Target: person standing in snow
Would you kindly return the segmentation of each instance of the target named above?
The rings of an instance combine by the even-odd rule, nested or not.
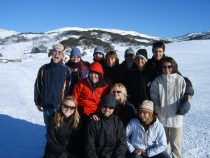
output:
[[[165,130],[168,145],[167,149],[167,153],[170,153],[170,145],[171,147],[172,158],[181,158],[181,144],[183,132],[183,115],[179,115],[175,113],[180,109],[180,102],[184,97],[184,96],[186,85],[184,78],[178,74],[177,75],[178,70],[178,66],[176,62],[173,58],[164,56],[161,62],[162,74],[162,75],[156,78],[153,82],[151,86],[150,92],[151,98],[155,106],[155,111],[160,121],[163,125]]]
[[[80,155],[82,153],[80,145],[81,145],[79,140],[80,134],[80,116],[77,109],[76,99],[75,98],[71,96],[67,96],[62,102],[57,111],[54,118],[50,121],[48,128],[46,138],[47,136],[47,141],[45,149],[45,153],[43,158],[75,158],[77,157],[80,158],[84,156]]]
[[[158,158],[170,158],[170,156],[165,152],[166,146],[167,148],[166,137],[165,132],[163,126],[156,117],[153,111],[154,111],[154,106],[152,101],[146,100],[140,105],[138,112],[138,116],[130,121],[126,128],[126,134],[128,149],[131,154],[131,158],[143,158],[147,157]]]
[[[91,63],[82,60],[81,57],[81,53],[79,49],[75,47],[73,48],[72,49],[70,53],[70,59],[66,64],[70,69],[72,73],[71,75],[72,75],[70,88],[69,90],[69,94],[72,94],[73,89],[75,84],[80,80],[86,78],[87,78],[88,72],[88,67],[90,64]]]
[[[63,60],[65,53],[65,47],[61,44],[57,44],[53,45],[53,46],[51,63],[43,65],[39,70],[38,73],[35,83],[34,90],[34,101],[36,105],[38,110],[43,113],[44,118],[44,122],[46,126],[47,127],[50,120],[52,119],[56,112],[63,98],[68,95],[71,78],[71,72],[69,68],[63,64]]]
[[[93,61],[95,62],[96,61],[100,63],[102,67],[105,63],[104,54],[104,48],[100,46],[96,46],[98,47],[95,47],[93,55]]]
[[[161,64],[161,60],[165,55],[165,45],[162,41],[158,41],[154,43],[153,44],[152,49],[153,55],[151,59],[148,59],[148,63],[147,61],[148,66],[156,69],[159,73],[160,76],[162,73],[162,69],[160,65]],[[187,99],[191,99],[192,95],[193,97],[194,91],[191,81],[186,77],[184,77],[186,83],[185,98]],[[178,71],[177,73],[182,76],[180,72]]]

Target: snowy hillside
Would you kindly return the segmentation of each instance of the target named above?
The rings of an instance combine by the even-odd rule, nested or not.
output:
[[[39,158],[43,156],[45,141],[45,130],[42,113],[37,110],[33,100],[33,89],[34,83],[39,67],[50,61],[46,54],[40,53],[34,55],[20,63],[0,63],[0,133],[0,158]],[[191,111],[185,116],[184,123],[183,148],[183,158],[205,158],[210,157],[210,117],[209,119],[210,109],[209,107],[210,103],[209,97],[210,91],[209,83],[210,71],[210,64],[209,66],[210,57],[209,53],[210,47],[210,40],[205,40],[201,41],[189,41],[172,43],[166,45],[166,54],[175,58],[178,63],[180,72],[185,76],[190,78],[194,86],[195,94],[191,101]],[[31,45],[27,42],[13,45],[9,45],[5,46],[5,49],[10,56],[24,56],[23,52]],[[123,59],[125,47],[117,47],[120,63]],[[92,53],[82,58],[92,63]],[[152,57],[151,47],[146,47],[149,57]]]

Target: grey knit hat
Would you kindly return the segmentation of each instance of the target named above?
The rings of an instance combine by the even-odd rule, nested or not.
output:
[[[93,57],[95,53],[99,53],[103,54],[104,57],[104,48],[100,46],[96,46],[98,47],[95,47],[93,55]]]
[[[135,54],[135,53],[132,48],[129,48],[125,50],[124,56],[125,58],[125,55],[130,54],[136,55]]]
[[[142,101],[144,102],[140,105],[139,110],[144,110],[153,112],[154,110],[154,105],[152,101],[146,100],[144,101]]]

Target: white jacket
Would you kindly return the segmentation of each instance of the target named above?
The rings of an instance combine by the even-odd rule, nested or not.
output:
[[[158,118],[157,118],[155,123],[150,126],[149,130],[145,131],[143,126],[141,125],[139,120],[136,118],[135,118],[130,121],[126,128],[126,136],[128,148],[131,153],[136,149],[148,150],[147,151],[148,157],[154,156],[157,155],[165,150],[167,146],[166,137],[163,125],[159,122]]]
[[[155,106],[155,112],[158,113],[158,117],[163,126],[168,127],[172,127],[176,128],[184,126],[183,125],[183,115],[179,115],[175,114],[179,108],[180,106],[180,99],[185,96],[184,95],[186,84],[183,77],[177,74],[178,73],[172,73],[174,74],[166,75],[162,74],[162,75],[156,78],[153,82],[151,86],[150,93],[151,99],[153,102]]]

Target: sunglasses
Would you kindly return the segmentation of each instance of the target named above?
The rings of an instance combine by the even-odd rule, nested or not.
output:
[[[115,108],[113,107],[112,107],[104,105],[104,106],[101,107],[105,109],[107,108],[111,110]]]
[[[77,107],[73,106],[69,106],[65,104],[62,104],[64,108],[68,109],[69,108],[71,110],[73,110]]]
[[[170,69],[173,67],[170,65],[169,66],[163,65],[162,68],[165,69],[167,68]]]
[[[121,93],[121,91],[117,91],[113,90],[112,92],[115,94],[116,93]]]
[[[126,54],[125,57],[133,57],[133,54]]]
[[[60,55],[64,52],[56,50],[52,50],[53,54],[59,53],[58,54]]]

